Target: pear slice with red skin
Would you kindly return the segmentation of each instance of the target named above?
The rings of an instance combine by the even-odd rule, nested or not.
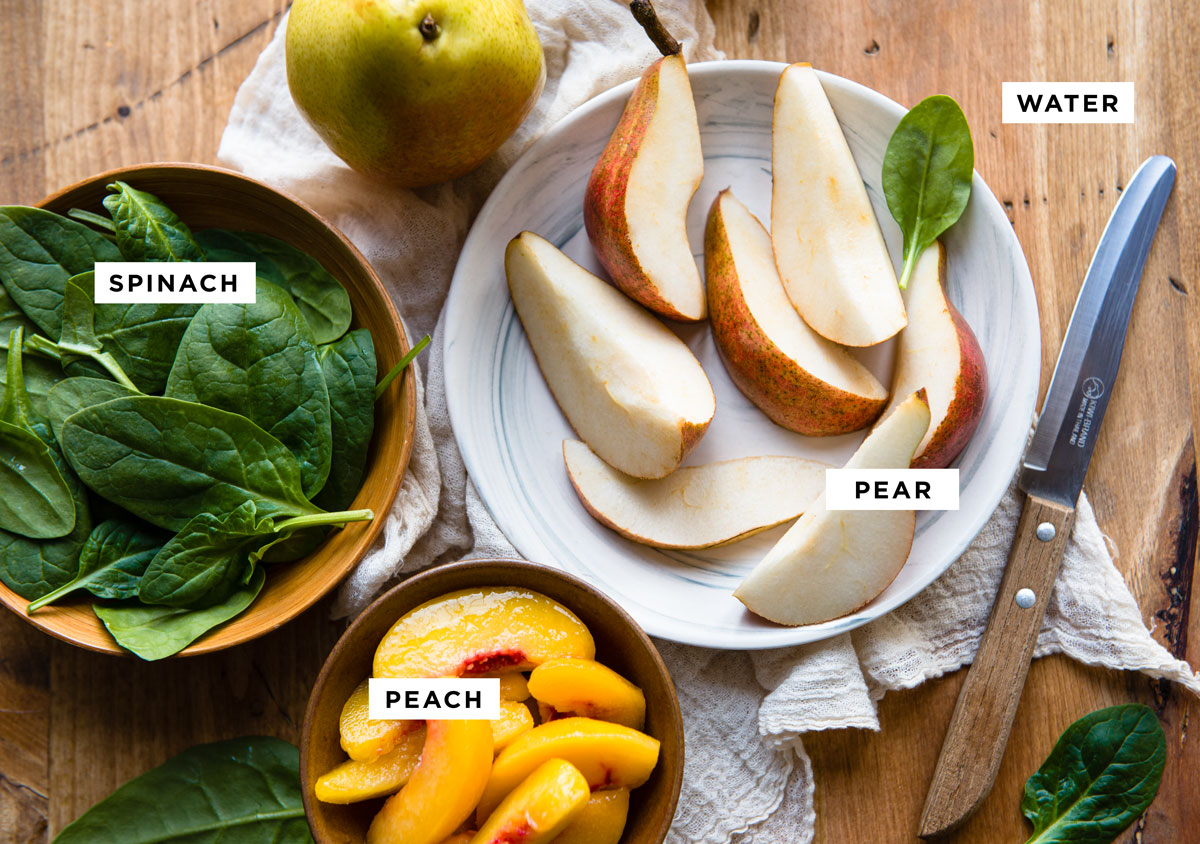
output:
[[[584,219],[590,241],[600,261],[618,287],[637,302],[669,319],[697,322],[707,316],[704,289],[686,234],[687,207],[702,179],[704,167],[697,115],[683,55],[671,55],[658,60],[645,71],[593,170],[585,192]]]
[[[632,541],[653,547],[679,549],[708,548],[737,541],[799,516],[824,488],[826,463],[790,456],[755,456],[680,468],[661,480],[644,480],[630,477],[609,466],[582,442],[568,440],[563,443],[564,460],[571,483],[585,508],[597,521]]]
[[[931,415],[930,426],[912,461],[912,468],[945,468],[958,456],[978,426],[983,411],[987,388],[987,377],[984,356],[973,331],[947,297],[945,288],[947,260],[945,247],[939,240],[921,255],[903,295],[910,324],[899,335],[893,386],[895,396],[902,397],[922,387],[927,391]]]
[[[848,614],[866,604],[889,585],[907,560],[916,528],[914,511],[868,510],[827,511],[824,493],[754,568],[733,594],[753,613],[777,623],[794,626],[819,623]],[[923,390],[909,396],[873,429],[844,467],[852,469],[906,469],[930,424],[929,406]]]
[[[862,364],[841,347],[819,335],[792,308],[777,272],[769,233],[728,188],[713,201],[706,228],[705,257],[710,318],[713,335],[732,380],[742,392],[773,421],[787,429],[811,436],[837,435],[864,428],[876,419],[887,403],[888,392]]]
[[[796,310],[815,331],[833,342],[856,347],[874,346],[893,336],[907,324],[895,271],[861,175],[819,78],[809,63],[796,63],[783,70],[774,100],[772,143],[773,184],[771,230],[777,266],[785,288]]]

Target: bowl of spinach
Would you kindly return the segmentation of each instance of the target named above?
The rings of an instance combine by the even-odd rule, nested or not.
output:
[[[416,384],[409,365],[414,354],[392,300],[370,265],[344,236],[301,202],[232,171],[198,165],[152,164],[103,172],[30,206],[0,206],[0,484],[6,489],[0,509],[0,601],[49,634],[87,649],[153,659],[218,651],[274,630],[318,601],[344,578],[376,539],[406,472],[415,422]],[[147,261],[254,261],[258,271],[253,304],[97,304],[92,273],[95,261]]]

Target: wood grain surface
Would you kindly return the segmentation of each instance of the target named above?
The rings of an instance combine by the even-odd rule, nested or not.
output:
[[[1124,181],[1148,154],[1169,153],[1179,164],[1179,179],[1146,269],[1118,379],[1086,487],[1121,568],[1158,640],[1178,655],[1200,661],[1200,611],[1193,613],[1199,514],[1193,432],[1200,404],[1200,97],[1199,4],[1186,0],[987,0],[799,2],[795,0],[708,0],[721,47],[731,57],[803,60],[868,85],[909,106],[929,93],[949,93],[962,103],[975,133],[977,167],[1004,205],[1028,256],[1043,318],[1043,390],[1090,256]],[[285,0],[0,0],[0,201],[27,203],[100,169],[155,159],[212,161],[233,96],[285,10]],[[56,643],[7,612],[0,614],[0,842],[42,842],[115,786],[193,743],[246,733],[267,733],[294,741],[310,687],[340,628],[322,604],[264,640],[225,653],[155,666],[97,656]],[[1070,721],[1102,705],[1137,699],[1157,708],[1168,735],[1168,765],[1157,802],[1119,841],[1174,844],[1196,840],[1200,826],[1200,750],[1188,727],[1200,704],[1166,684],[1051,657],[1033,664],[995,788],[976,816],[949,841],[1020,842],[1029,834],[1018,807],[1022,785]],[[882,732],[838,731],[805,737],[814,760],[819,842],[911,842],[963,672],[881,701]],[[1002,125],[999,86],[1005,80],[1124,80],[1136,83],[1137,123],[1123,126]]]

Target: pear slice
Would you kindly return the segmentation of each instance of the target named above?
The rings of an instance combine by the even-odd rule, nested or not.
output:
[[[636,301],[667,318],[683,321],[700,321],[706,316],[706,302],[700,275],[688,240],[686,220],[688,206],[703,177],[704,165],[697,116],[686,65],[680,54],[659,59],[645,71],[591,174],[585,194],[584,216],[587,232],[597,256],[617,286]]]
[[[733,593],[750,611],[769,620],[785,625],[804,625],[827,621],[855,611],[883,591],[898,573],[909,555],[915,530],[914,511],[862,510],[826,511],[824,492],[746,577]],[[928,403],[923,390],[909,396],[869,434],[844,468],[909,468],[913,454],[929,427],[930,415]]]
[[[776,270],[770,237],[757,218],[726,188],[713,202],[705,231],[705,262],[712,333],[732,380],[746,396],[777,424],[802,434],[817,436],[840,434],[864,428],[877,418],[887,402],[888,392],[863,365],[842,348],[814,332],[791,307]]]
[[[858,347],[875,345],[893,336],[906,325],[905,312],[891,260],[863,181],[835,115],[815,71],[805,62],[784,69],[775,96],[773,123],[773,190],[771,228],[776,262],[787,294],[799,314],[817,333],[839,344]]]
[[[944,468],[954,460],[974,433],[982,414],[987,388],[986,368],[982,351],[972,330],[945,294],[946,254],[944,245],[939,241],[921,255],[903,294],[909,322],[899,336],[896,367],[893,380],[895,396],[902,397],[922,387],[927,390],[931,415],[930,426],[912,462],[913,468]]]
[[[641,480],[622,474],[597,457],[585,443],[567,440],[562,445],[568,475],[584,507],[600,523],[631,540],[653,547],[680,549],[707,548],[734,542],[799,516],[824,490],[826,464],[800,457],[784,456],[755,456],[681,468],[661,480]]]
[[[506,270],[511,296],[542,372],[561,410],[576,432],[604,461],[631,476],[658,479],[673,471],[704,435],[715,411],[715,397],[707,376],[687,345],[657,319],[606,282],[588,272],[539,235],[525,231],[510,242],[506,251]]]

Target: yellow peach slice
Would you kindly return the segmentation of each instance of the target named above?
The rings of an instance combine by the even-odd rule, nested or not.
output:
[[[568,826],[554,839],[555,844],[619,844],[627,819],[629,806],[629,789],[620,789],[594,792],[585,806],[572,820]]]
[[[340,741],[342,747],[353,761],[373,762],[393,749],[402,736],[420,727],[422,722],[401,720],[375,720],[368,717],[368,680],[363,680],[353,691],[343,707],[339,721]]]
[[[443,844],[469,844],[469,843],[476,833],[469,830],[454,834],[440,843]]]
[[[520,588],[498,587],[460,590],[428,601],[401,617],[380,643],[374,658],[374,677],[462,677],[529,670],[550,659],[560,657],[594,658],[594,642],[586,626],[567,608],[540,593]]]
[[[559,758],[569,762],[579,769],[592,789],[637,787],[648,779],[657,762],[660,744],[658,740],[625,726],[583,717],[569,717],[545,723],[524,733],[497,755],[476,812],[477,823],[487,818],[504,797],[541,764],[552,758]]]
[[[501,717],[490,722],[492,727],[494,752],[498,752],[508,745],[521,735],[533,728],[534,724],[533,717],[529,709],[523,702],[506,700],[501,700]]]
[[[500,675],[500,696],[502,701],[525,701],[530,695],[527,679],[520,673],[514,672]]]
[[[543,763],[513,789],[491,814],[472,840],[470,844],[536,844],[554,839],[588,803],[590,794],[587,782],[577,768],[562,759],[550,759]]]
[[[536,700],[553,708],[556,713],[569,713],[617,723],[639,731],[644,727],[645,699],[642,690],[608,667],[592,660],[566,658],[551,660],[534,669],[528,681],[529,691]]]
[[[314,789],[317,799],[327,803],[346,804],[380,797],[396,792],[407,783],[420,758],[425,738],[424,726],[402,735],[394,748],[371,762],[364,762],[351,759],[336,767],[318,779]]]
[[[367,844],[436,844],[454,833],[471,814],[487,783],[493,754],[491,728],[487,720],[429,720],[426,725],[426,738],[419,762],[406,785],[397,793],[388,798],[368,829]]]

